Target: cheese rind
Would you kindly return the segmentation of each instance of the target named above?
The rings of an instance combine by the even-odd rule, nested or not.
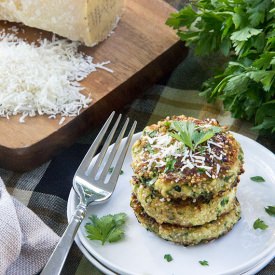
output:
[[[75,41],[80,41],[88,46],[93,46],[108,37],[111,31],[115,28],[122,13],[125,0],[56,0],[0,0],[0,20],[5,20],[13,22],[21,22],[25,25],[53,32],[59,35]]]

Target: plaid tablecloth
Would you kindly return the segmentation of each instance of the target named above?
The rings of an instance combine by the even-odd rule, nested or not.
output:
[[[201,60],[194,58],[191,53],[186,60],[169,76],[160,83],[145,92],[143,96],[137,99],[130,105],[121,110],[122,114],[138,121],[137,132],[142,130],[145,126],[158,120],[168,115],[176,114],[183,114],[200,118],[209,117],[215,117],[223,124],[230,125],[233,130],[254,139],[268,147],[274,152],[274,141],[269,140],[268,137],[257,137],[257,133],[250,130],[251,124],[243,121],[232,119],[229,113],[223,111],[220,104],[213,105],[206,103],[204,99],[198,95],[198,89],[207,72],[208,60]],[[75,144],[47,163],[32,171],[22,174],[0,169],[0,175],[3,179],[10,193],[26,205],[32,210],[48,225],[58,234],[61,235],[67,226],[66,209],[69,192],[72,186],[72,178],[74,173],[100,128],[100,126],[96,129],[91,129],[90,133],[79,140]],[[96,268],[92,266],[74,244],[64,268],[63,274],[102,274]],[[270,275],[275,274],[275,259],[266,268],[258,273],[262,275],[266,274]]]
[[[168,115],[179,114],[183,114],[200,118],[211,117],[217,118],[223,124],[230,125],[232,130],[256,140],[275,152],[275,142],[268,137],[258,137],[256,132],[250,130],[251,124],[243,121],[232,119],[229,113],[224,111],[219,103],[214,105],[206,103],[205,99],[198,96],[198,90],[203,80],[209,77],[209,60],[205,59],[197,59],[190,53],[187,59],[182,62],[174,71],[171,75],[144,93],[145,94],[121,110],[122,114],[138,121],[137,132],[142,130],[145,126],[158,120]],[[67,225],[66,211],[68,195],[72,186],[72,178],[74,173],[93,139],[100,129],[100,124],[97,129],[92,129],[88,135],[80,139],[72,146],[48,162],[34,170],[23,174],[5,170],[0,168],[0,177],[2,177],[10,193],[36,213],[41,219],[59,235],[63,233]],[[71,250],[62,274],[101,274],[81,253],[75,244]],[[275,274],[275,259],[269,265],[258,274],[263,275],[267,274],[270,275]],[[174,4],[179,7],[183,4],[183,1],[170,0],[169,2]]]

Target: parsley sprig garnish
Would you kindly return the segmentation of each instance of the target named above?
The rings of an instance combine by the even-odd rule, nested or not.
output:
[[[196,125],[194,122],[190,121],[173,121],[171,125],[171,129],[173,130],[168,133],[174,138],[190,148],[193,152],[197,147],[197,146],[212,138],[213,136],[221,131],[221,128],[216,126],[212,126],[207,128],[202,128]]]
[[[122,239],[124,235],[123,225],[124,225],[126,221],[126,217],[127,217],[125,213],[120,213],[118,214],[102,216],[103,217],[99,218],[95,215],[92,215],[89,217],[90,223],[85,224],[85,228],[88,235],[86,236],[91,240],[97,240],[101,241],[102,246],[103,245],[107,242],[111,243],[116,242]]]

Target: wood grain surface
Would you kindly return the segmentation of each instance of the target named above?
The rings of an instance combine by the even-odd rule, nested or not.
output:
[[[51,158],[61,150],[70,145],[80,136],[95,125],[101,122],[109,115],[112,110],[117,110],[128,103],[170,71],[186,56],[187,50],[179,40],[174,31],[165,25],[165,21],[170,13],[174,11],[172,7],[161,0],[126,0],[126,8],[119,24],[114,33],[107,40],[92,48],[82,46],[80,50],[94,57],[95,62],[110,60],[111,64],[107,66],[115,71],[111,73],[102,70],[91,74],[81,83],[85,88],[84,93],[92,95],[93,103],[76,117],[67,118],[63,124],[59,125],[59,118],[53,120],[44,115],[26,119],[26,123],[20,124],[16,116],[9,119],[0,118],[0,167],[17,171],[26,171],[34,168]],[[24,36],[30,41],[34,41],[40,36],[50,38],[53,34],[24,26],[0,21],[0,27],[7,29],[14,25],[25,30]]]

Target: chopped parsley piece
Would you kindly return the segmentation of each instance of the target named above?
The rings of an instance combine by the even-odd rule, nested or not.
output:
[[[167,262],[169,262],[173,261],[173,259],[171,255],[169,254],[165,254],[164,257],[165,260],[166,258]]]
[[[149,144],[151,143],[147,143],[145,147],[145,148],[149,153],[154,154],[154,151],[151,145]]]
[[[243,159],[243,155],[238,155],[238,159],[241,161],[243,161],[244,157]]]
[[[209,265],[208,261],[204,260],[198,262],[203,266],[209,266]]]
[[[153,138],[154,137],[157,135],[157,131],[155,130],[147,133],[149,137]]]
[[[223,206],[224,207],[227,203],[228,205],[229,199],[230,198],[226,197],[225,198],[224,197],[220,203],[222,207]]]
[[[265,182],[265,179],[263,177],[259,176],[255,176],[250,178],[252,181],[259,182]]]
[[[201,193],[201,195],[203,199],[203,200],[205,203],[209,203],[213,198],[213,194],[210,192],[205,191]]]
[[[197,172],[201,174],[205,173],[206,169],[202,168],[197,168]]]
[[[224,176],[224,181],[229,182],[229,181],[232,177],[234,175],[230,175],[228,176]]]
[[[151,186],[156,182],[157,178],[158,177],[150,178],[145,178],[141,177],[141,182],[146,185],[149,186]]]
[[[203,155],[205,152],[207,148],[206,146],[201,146],[198,150],[201,155]]]
[[[112,171],[113,173],[114,167],[110,167],[108,171],[111,175]],[[125,173],[124,172],[122,169],[119,174],[121,175]]]
[[[178,192],[181,192],[181,187],[179,185],[175,185],[177,186],[174,186],[174,190]]]
[[[275,216],[275,206],[269,206],[265,207],[266,214],[267,213],[271,216]]]
[[[254,229],[259,229],[264,230],[268,228],[268,224],[267,226],[264,221],[258,218],[254,223],[253,226]]]
[[[171,171],[175,170],[174,169],[174,166],[176,162],[176,159],[174,158],[166,158],[166,164],[165,168],[164,173]]]
[[[126,221],[127,217],[125,213],[118,213],[120,214],[109,215],[103,216],[99,218],[95,215],[92,215],[89,217],[90,223],[86,223],[85,227],[87,234],[87,238],[91,240],[97,240],[101,241],[102,246],[103,245],[107,242],[111,243],[116,242],[120,240],[124,237],[124,232],[123,227]]]

